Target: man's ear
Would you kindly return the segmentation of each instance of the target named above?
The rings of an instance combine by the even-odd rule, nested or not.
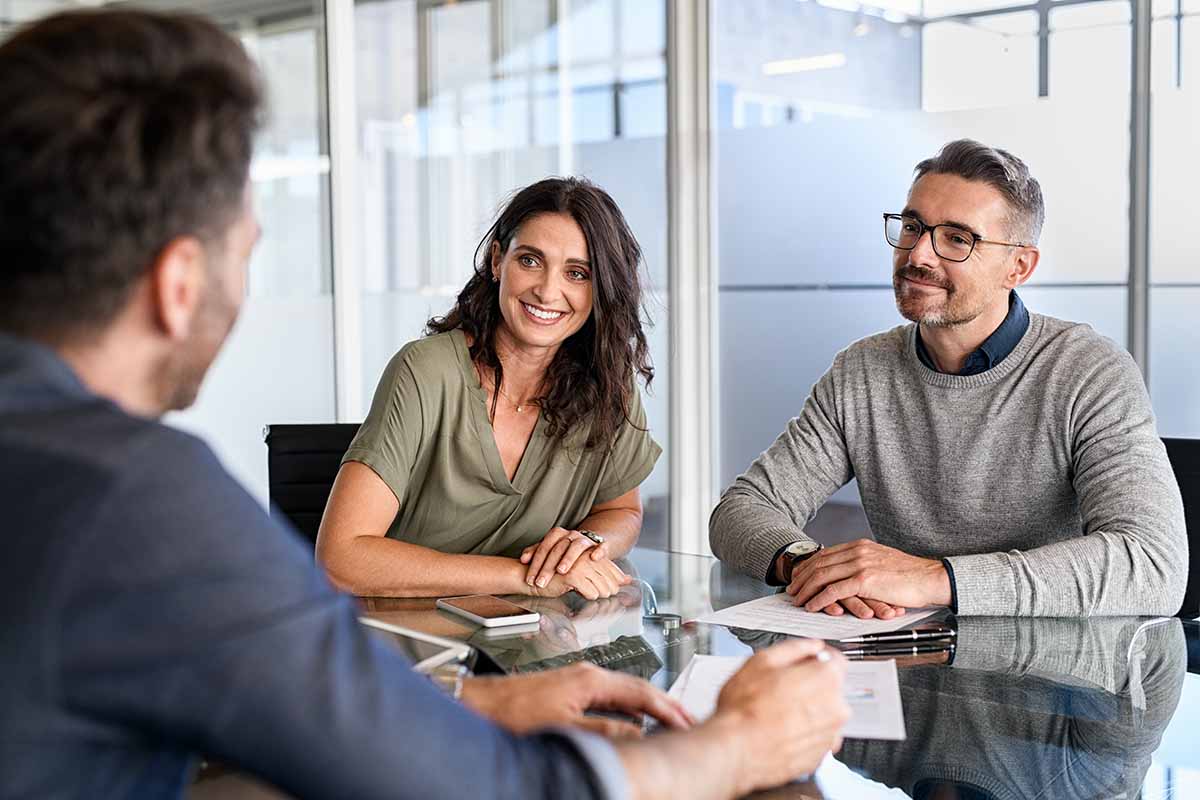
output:
[[[160,252],[151,268],[151,296],[154,304],[155,318],[163,333],[172,339],[179,340],[187,338],[206,289],[207,277],[207,257],[203,246],[196,237],[184,236],[172,240]]]
[[[1005,279],[1005,288],[1014,289],[1028,281],[1032,276],[1040,260],[1040,251],[1036,246],[1019,247],[1019,251],[1014,258]]]

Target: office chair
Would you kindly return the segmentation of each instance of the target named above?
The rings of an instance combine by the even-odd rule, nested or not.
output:
[[[280,424],[267,426],[263,432],[268,451],[268,478],[271,515],[282,514],[310,543],[315,544],[320,521],[342,458],[358,429],[358,424]]]
[[[1177,616],[1190,619],[1200,616],[1200,439],[1163,438],[1164,444],[1183,498],[1189,546],[1188,578],[1184,602]]]
[[[1200,674],[1200,621],[1184,621],[1183,625],[1187,652],[1187,669],[1189,673]]]

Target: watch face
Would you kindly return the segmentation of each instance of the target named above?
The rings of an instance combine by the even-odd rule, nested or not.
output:
[[[821,544],[811,541],[795,542],[785,550],[786,554],[794,558],[798,558],[810,555],[821,549]]]

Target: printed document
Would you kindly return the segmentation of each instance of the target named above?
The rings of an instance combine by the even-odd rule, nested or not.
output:
[[[906,737],[895,660],[880,661],[858,661],[849,663],[842,693],[851,709],[851,716],[844,733],[846,738],[902,740]],[[745,662],[745,657],[696,655],[670,688],[669,694],[681,702],[697,721],[702,721],[714,714],[721,688]]]
[[[837,640],[867,634],[895,631],[909,626],[938,612],[940,608],[926,608],[914,610],[888,620],[873,619],[860,619],[848,613],[838,618],[822,612],[813,613],[792,605],[792,597],[783,592],[716,611],[701,617],[696,621],[730,627],[734,627],[830,640]]]

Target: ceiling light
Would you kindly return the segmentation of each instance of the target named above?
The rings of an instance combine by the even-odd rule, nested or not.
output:
[[[767,62],[762,65],[762,73],[767,76],[783,75],[811,71],[840,68],[846,65],[847,59],[844,53],[836,52],[823,55],[792,59],[786,59]]]

